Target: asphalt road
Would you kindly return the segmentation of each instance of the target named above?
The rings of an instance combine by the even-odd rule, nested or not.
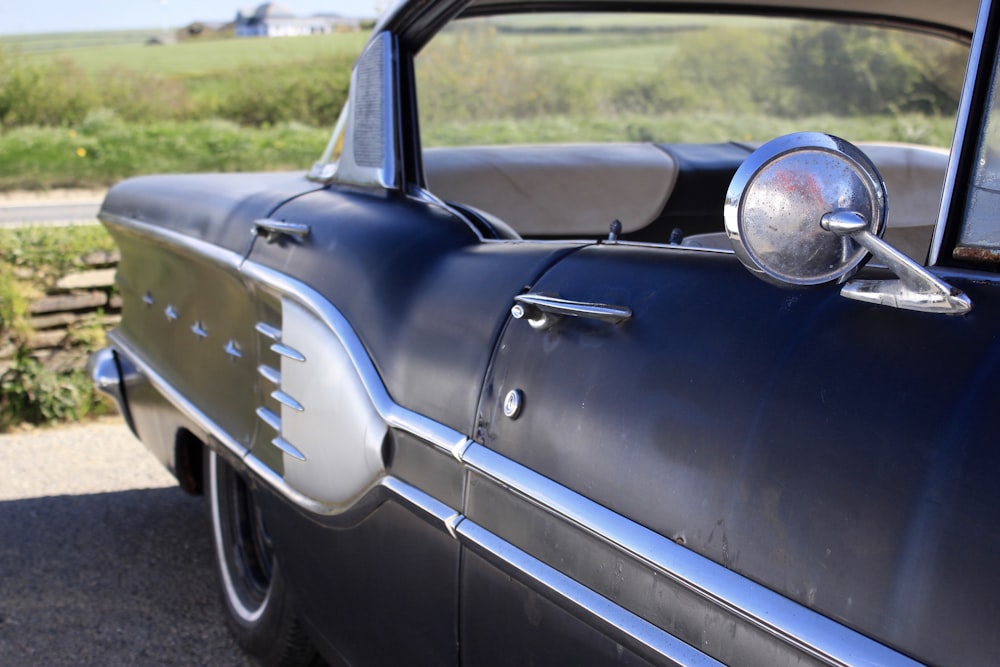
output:
[[[250,666],[227,634],[216,590],[206,507],[202,499],[187,497],[119,420],[87,426],[0,436],[0,663],[3,667],[120,666]]]
[[[100,191],[85,191],[70,190],[36,193],[0,193],[0,228],[7,228],[27,226],[60,226],[84,224],[97,224],[97,214],[100,208],[104,193]]]

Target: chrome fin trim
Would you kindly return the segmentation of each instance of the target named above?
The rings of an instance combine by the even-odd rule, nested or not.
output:
[[[365,348],[350,324],[337,308],[312,288],[282,273],[248,260],[243,265],[241,270],[247,279],[266,286],[283,296],[293,300],[316,316],[336,337],[346,350],[357,373],[377,412],[390,428],[403,430],[454,456],[468,446],[470,440],[464,434],[396,404],[389,395]]]

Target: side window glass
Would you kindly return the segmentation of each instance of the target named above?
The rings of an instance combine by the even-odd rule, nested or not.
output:
[[[971,174],[964,222],[954,254],[957,259],[1000,262],[1000,183],[1000,94],[998,90],[998,70],[1000,63],[995,64],[986,116],[979,142],[978,155]]]
[[[426,45],[416,60],[419,116],[426,185],[438,197],[495,218],[524,238],[595,238],[607,236],[612,221],[622,222],[622,239],[665,243],[679,237],[723,233],[722,205],[729,176],[756,146],[779,135],[806,130],[832,133],[862,146],[882,172],[889,188],[890,214],[903,223],[908,254],[923,261],[936,219],[968,51],[964,44],[940,36],[872,25],[769,17],[639,13],[532,13],[456,20]],[[702,239],[703,247],[730,247],[724,239]]]

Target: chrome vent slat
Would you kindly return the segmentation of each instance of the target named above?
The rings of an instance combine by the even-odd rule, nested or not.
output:
[[[255,330],[262,335],[276,342],[281,341],[281,330],[264,322],[258,322],[255,326]]]
[[[280,387],[281,379],[280,371],[272,367],[265,365],[259,365],[257,369],[259,375],[272,384]]]
[[[281,356],[295,361],[302,362],[306,360],[305,356],[293,348],[290,347],[281,343],[275,343],[271,345],[270,350]]]
[[[258,407],[255,412],[258,418],[266,424],[273,430],[280,433],[281,427],[281,421],[280,417],[270,410],[263,407]]]
[[[282,405],[298,412],[303,412],[304,408],[295,398],[279,389],[277,389],[271,392],[270,396]]]
[[[271,442],[272,444],[283,452],[300,461],[306,461],[305,455],[293,445],[280,436],[275,438]]]

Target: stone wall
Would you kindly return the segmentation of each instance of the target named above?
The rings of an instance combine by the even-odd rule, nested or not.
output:
[[[83,268],[63,276],[41,297],[32,302],[29,309],[32,332],[27,345],[32,355],[48,368],[60,372],[84,367],[100,333],[114,327],[121,320],[121,299],[113,290],[118,256],[118,252],[93,252],[82,258]],[[0,340],[0,374],[11,366],[17,348],[9,341]]]

